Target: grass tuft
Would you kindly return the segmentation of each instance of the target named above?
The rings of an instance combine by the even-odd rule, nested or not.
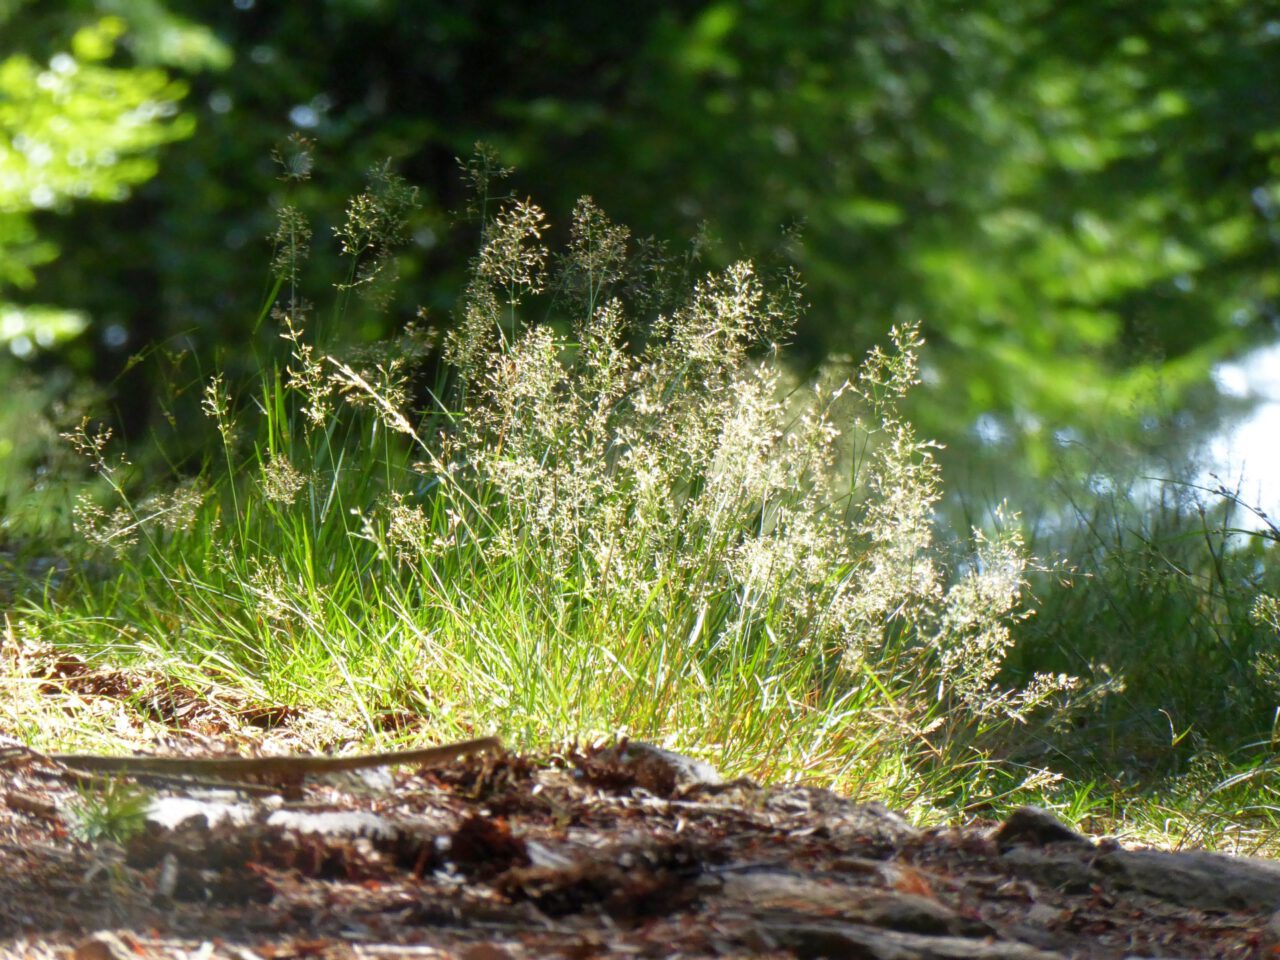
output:
[[[210,377],[203,393],[210,455],[200,473],[161,487],[117,450],[108,431],[87,420],[67,436],[100,481],[77,505],[77,528],[95,560],[25,612],[19,630],[95,658],[159,658],[273,701],[326,708],[378,739],[386,712],[412,710],[441,738],[494,730],[521,744],[624,731],[710,756],[732,773],[830,784],[919,805],[945,790],[990,793],[973,771],[990,765],[994,747],[1034,711],[1061,714],[1077,681],[1041,673],[1014,687],[999,679],[1025,592],[1028,561],[1014,517],[982,535],[959,568],[946,565],[932,523],[942,484],[932,450],[898,411],[917,379],[918,329],[904,325],[848,381],[793,384],[778,354],[803,306],[799,279],[742,261],[711,272],[632,238],[587,198],[574,209],[564,250],[549,249],[547,215],[529,200],[488,196],[490,177],[477,175],[480,242],[456,322],[442,340],[412,325],[392,344],[352,345],[337,335],[355,294],[380,304],[416,193],[380,166],[338,230],[350,270],[335,286],[333,321],[318,325],[300,287],[312,235],[296,205],[282,205],[273,268],[278,283],[262,315],[279,333],[281,350],[263,358],[255,381]]]

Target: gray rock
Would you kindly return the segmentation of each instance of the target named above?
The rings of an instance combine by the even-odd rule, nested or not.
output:
[[[1067,844],[1086,847],[1094,846],[1089,839],[1064,825],[1050,812],[1036,806],[1023,806],[1014,811],[996,831],[994,838],[1000,851],[1005,851],[1018,844],[1041,846],[1052,844]]]
[[[763,922],[759,932],[763,945],[790,950],[801,960],[842,957],[876,960],[1065,960],[1064,954],[1042,950],[1025,944],[988,938],[974,939],[950,936],[933,936],[883,929],[832,919],[810,918],[790,918]]]
[[[1091,855],[1074,852],[1054,852],[1031,846],[1015,846],[1003,854],[1001,858],[1019,876],[1065,893],[1085,893],[1102,879],[1093,867]]]
[[[1094,862],[1095,868],[1118,888],[1134,890],[1170,902],[1206,910],[1280,909],[1280,864],[1255,858],[1237,857],[1200,851],[1171,852],[1118,850],[1099,855]]]

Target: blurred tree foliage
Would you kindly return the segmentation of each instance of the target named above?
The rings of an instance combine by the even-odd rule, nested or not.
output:
[[[453,240],[450,211],[462,206],[454,159],[483,138],[519,169],[517,184],[566,219],[577,193],[590,193],[616,219],[675,243],[708,224],[719,241],[704,248],[712,262],[773,249],[799,263],[812,305],[799,345],[811,362],[831,351],[863,352],[896,320],[922,318],[931,345],[915,416],[926,430],[962,448],[980,424],[1042,466],[1057,442],[1102,425],[1139,424],[1159,400],[1183,400],[1202,385],[1214,360],[1275,336],[1280,193],[1280,5],[1272,0],[1089,2],[1078,0],[725,0],[628,5],[461,0],[316,0],[302,5],[255,0],[67,3],[71,18],[118,14],[145,37],[145,19],[177,14],[182,25],[202,24],[237,55],[234,67],[190,77],[199,134],[169,149],[159,172],[128,204],[39,220],[44,233],[67,251],[43,276],[59,300],[93,317],[98,376],[111,377],[142,344],[165,337],[223,347],[229,361],[253,330],[266,284],[273,205],[283,191],[271,150],[293,129],[316,139],[318,174],[293,197],[316,216],[317,249],[366,169],[387,156],[427,197],[401,265],[404,315],[421,303],[447,319],[470,239]],[[140,62],[182,62],[155,30],[131,50]],[[193,33],[187,67],[219,65],[211,34]],[[401,315],[355,317],[352,337],[378,336]],[[315,300],[340,272],[320,255],[309,278]],[[36,17],[5,37],[17,49],[41,22]],[[125,391],[139,420],[148,389]]]
[[[192,134],[193,119],[178,112],[188,88],[163,67],[226,66],[231,54],[208,30],[174,16],[154,0],[105,0],[99,4],[69,0],[58,4],[0,0],[0,349],[0,383],[6,394],[0,413],[0,529],[44,527],[57,511],[59,498],[48,487],[49,466],[58,460],[57,425],[46,416],[55,399],[84,394],[85,383],[75,384],[66,370],[39,364],[43,379],[20,363],[52,348],[79,350],[84,373],[83,344],[70,343],[90,324],[91,313],[73,307],[78,296],[61,288],[58,271],[48,269],[63,247],[70,248],[72,265],[82,261],[84,250],[68,230],[48,229],[51,215],[73,226],[72,204],[126,200],[133,189],[157,173],[159,147]],[[116,260],[102,268],[119,269],[134,253],[118,238],[111,246]]]
[[[110,63],[127,25],[123,17],[106,14],[73,18],[74,29],[50,29],[47,23],[31,34],[33,42],[21,52],[0,52],[0,297],[9,289],[28,290],[36,284],[35,269],[57,258],[57,246],[38,236],[30,215],[37,210],[66,210],[73,200],[123,200],[131,186],[149,179],[157,171],[156,148],[192,133],[191,118],[176,116],[186,88],[158,68],[117,66]],[[21,356],[79,333],[87,322],[83,314],[53,305],[0,303],[0,340]],[[25,5],[21,0],[9,0],[0,7],[0,25],[9,44],[33,28],[14,19]],[[65,49],[46,42],[67,39]],[[144,3],[116,5],[145,10]]]

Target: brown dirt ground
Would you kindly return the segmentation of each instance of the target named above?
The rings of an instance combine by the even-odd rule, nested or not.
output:
[[[1055,958],[1280,957],[1280,865],[1239,860],[1244,873],[1229,884],[1236,861],[1220,857],[1207,875],[1160,861],[1156,885],[1115,871],[1117,843],[1091,843],[1042,818],[953,829],[917,829],[890,811],[815,789],[722,782],[676,757],[644,747],[575,749],[532,756],[473,757],[447,766],[317,782],[259,785],[258,793],[210,792],[187,783],[150,782],[151,819],[122,841],[87,841],[75,831],[85,800],[68,773],[8,736],[0,741],[0,957],[218,960],[417,957],[500,960],[528,957],[833,957],[1051,960]],[[306,750],[305,720],[286,708],[264,709],[221,691],[173,684],[160,672],[104,670],[63,654],[9,648],[7,670],[34,699],[11,699],[9,716],[78,714],[103,703],[138,727],[132,746],[148,744],[141,729],[149,723],[172,733],[148,743],[167,753],[208,754]],[[391,712],[386,722],[405,738],[414,722]]]
[[[862,805],[822,790],[688,782],[665,765],[617,750],[586,749],[557,756],[475,757],[433,770],[401,771],[380,781],[292,785],[280,796],[211,795],[181,785],[155,788],[172,805],[204,803],[182,824],[153,822],[124,843],[78,841],[71,832],[78,795],[56,771],[31,757],[0,772],[0,951],[14,956],[100,958],[313,958],[432,957],[483,960],[528,957],[987,957],[1014,960],[1061,957],[1269,957],[1266,908],[1191,909],[1075,876],[1058,885],[1031,878],[985,828],[918,830],[877,804]],[[1027,838],[1032,847],[1090,855],[1080,841],[1043,834]]]

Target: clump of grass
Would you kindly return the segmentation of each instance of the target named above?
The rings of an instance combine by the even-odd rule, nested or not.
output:
[[[77,796],[67,811],[72,834],[91,845],[106,841],[119,844],[125,843],[145,830],[147,814],[152,798],[149,792],[122,781],[108,780],[100,784],[77,787]]]
[[[448,376],[428,383],[420,361],[434,358],[435,335],[412,327],[395,343],[357,349],[318,329],[299,290],[311,233],[297,207],[283,206],[274,267],[279,283],[264,316],[277,326],[284,350],[248,385],[212,378],[203,400],[216,453],[199,477],[166,492],[136,495],[137,478],[101,430],[87,424],[71,438],[106,483],[111,501],[82,503],[79,529],[118,565],[106,582],[82,578],[56,602],[29,609],[23,628],[60,644],[181,659],[272,698],[326,704],[377,732],[376,716],[389,705],[421,711],[441,737],[493,728],[522,743],[624,731],[711,755],[732,771],[866,788],[902,803],[921,802],[986,768],[992,747],[1037,708],[1063,709],[1077,681],[1066,675],[1035,675],[1016,688],[999,682],[1026,583],[1027,557],[1015,522],[975,536],[976,550],[959,569],[947,569],[932,524],[941,481],[932,450],[898,411],[917,378],[918,329],[900,326],[850,380],[795,386],[777,356],[802,306],[800,281],[786,271],[764,276],[749,261],[703,272],[651,243],[637,243],[587,198],[574,209],[564,251],[548,249],[546,214],[527,199],[492,200],[490,178],[508,173],[481,156],[468,170],[486,219],[454,325],[440,343]],[[337,232],[351,269],[336,288],[339,320],[351,295],[369,292],[381,306],[414,192],[382,167]],[[998,791],[1010,796],[1039,782],[1033,769]]]
[[[1018,650],[1008,662],[1012,678],[1029,669],[1057,669],[1109,678],[1110,694],[1078,714],[1068,741],[1047,741],[1057,768],[1072,772],[1102,763],[1126,770],[1132,781],[1150,783],[1181,774],[1213,754],[1222,759],[1251,744],[1274,740],[1279,671],[1274,651],[1277,627],[1268,617],[1278,591],[1274,529],[1251,529],[1245,521],[1257,519],[1231,490],[1208,490],[1178,480],[1154,485],[1144,477],[1127,484],[1118,475],[1110,492],[1063,491],[1070,534],[1064,551],[1074,565],[1061,582],[1037,582],[1039,616],[1018,626]]]

